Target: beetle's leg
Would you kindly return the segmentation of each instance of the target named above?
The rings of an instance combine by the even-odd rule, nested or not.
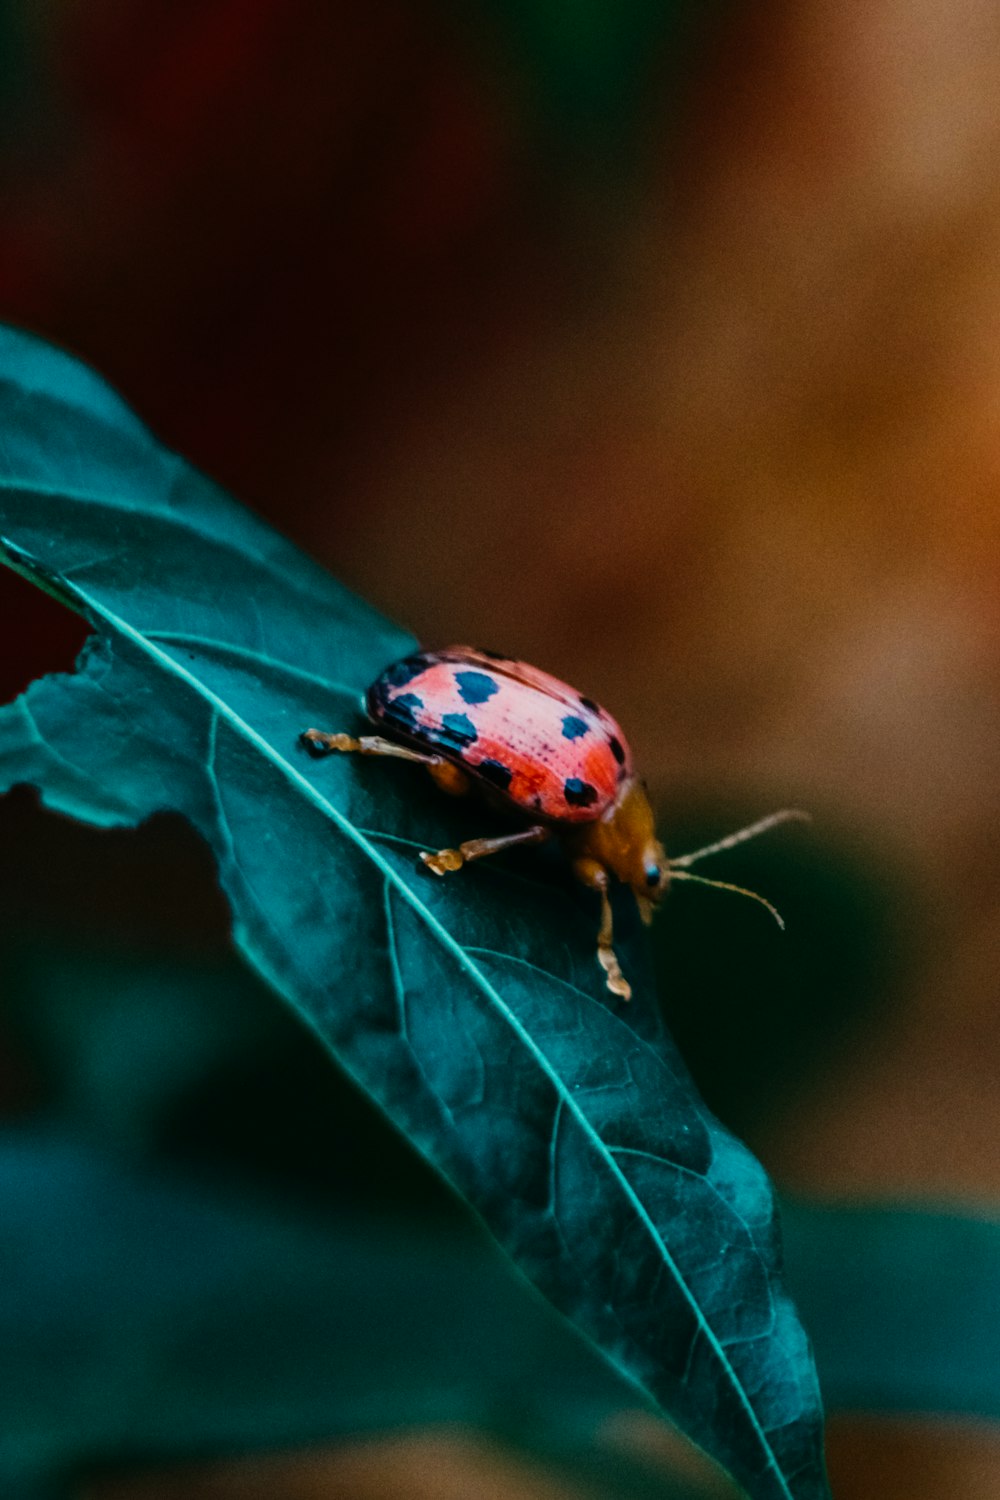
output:
[[[610,881],[607,870],[600,862],[590,857],[580,857],[573,862],[575,876],[584,884],[598,892],[601,902],[601,918],[597,941],[597,956],[606,976],[606,984],[609,991],[624,1000],[631,1000],[631,987],[622,972],[613,948],[613,920],[609,893]]]
[[[431,871],[439,876],[459,870],[464,864],[511,848],[543,842],[551,836],[551,830],[545,825],[537,825],[506,836],[465,841],[456,849],[443,849],[434,853],[422,852],[420,858]]]
[[[470,789],[469,777],[457,766],[439,755],[417,751],[379,736],[368,736],[357,738],[341,733],[329,733],[310,728],[301,734],[300,738],[314,754],[323,755],[336,751],[398,758],[425,765],[439,789],[453,795],[465,795]]]
[[[306,729],[299,738],[315,754],[321,755],[337,751],[345,753],[357,753],[368,755],[394,757],[430,766],[436,766],[442,763],[441,757],[417,751],[378,736],[367,736],[356,738],[343,733],[329,733],[313,729]]]
[[[439,790],[453,796],[465,796],[472,790],[469,776],[457,765],[440,757],[433,757],[427,761],[428,772]]]

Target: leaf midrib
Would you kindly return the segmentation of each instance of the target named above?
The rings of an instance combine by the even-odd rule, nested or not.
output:
[[[653,1242],[682,1293],[746,1413],[751,1426],[787,1500],[794,1500],[766,1434],[724,1349],[685,1280],[644,1204],[561,1078],[522,1023],[462,947],[392,867],[343,814],[316,789],[283,755],[222,699],[152,639],[130,625],[77,584],[67,581],[63,585],[79,599],[91,616],[100,619],[155,660],[162,667],[182,680],[291,782],[350,840],[400,893],[428,929],[510,1026],[601,1158]],[[21,557],[30,556],[19,549]]]

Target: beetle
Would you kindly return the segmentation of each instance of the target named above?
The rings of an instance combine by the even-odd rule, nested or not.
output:
[[[795,809],[781,810],[704,848],[669,859],[657,835],[645,786],[635,771],[631,749],[617,722],[603,707],[560,680],[521,661],[476,648],[455,646],[439,650],[420,650],[387,666],[366,691],[365,706],[369,718],[384,734],[359,737],[309,728],[300,737],[314,755],[335,752],[395,757],[424,765],[441,791],[460,796],[473,793],[521,823],[519,830],[499,837],[471,839],[454,848],[422,852],[420,858],[431,873],[442,877],[493,853],[557,838],[570,858],[574,875],[601,898],[596,952],[610,992],[626,1001],[632,991],[614,952],[610,889],[612,876],[632,888],[643,920],[648,923],[672,880],[695,881],[748,896],[764,905],[783,928],[781,916],[766,899],[744,888],[690,873],[691,864],[750,839],[781,823],[809,816]]]

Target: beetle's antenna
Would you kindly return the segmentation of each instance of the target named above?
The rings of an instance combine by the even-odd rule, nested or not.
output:
[[[764,906],[770,913],[781,929],[785,931],[785,922],[775,907],[768,901],[757,893],[733,884],[703,877],[684,870],[672,870],[672,879],[684,880],[744,895]]]
[[[704,858],[732,848],[758,836],[783,823],[793,821],[812,821],[810,813],[797,809],[784,809],[767,816],[748,826],[696,851],[669,860],[670,868],[672,872],[684,869]]]

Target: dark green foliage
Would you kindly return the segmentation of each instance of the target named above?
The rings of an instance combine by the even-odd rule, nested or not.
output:
[[[530,1452],[605,1500],[679,1500],[688,1490],[645,1473],[599,1440],[603,1424],[634,1400],[631,1390],[540,1301],[442,1196],[428,1204],[429,1170],[360,1098],[333,1088],[320,1046],[244,972],[229,966],[34,946],[22,947],[1,977],[7,1018],[31,1064],[60,1085],[46,1098],[46,1129],[9,1131],[0,1144],[0,1494],[40,1494],[83,1467],[278,1448],[437,1420],[460,1422]],[[794,1202],[782,1213],[789,1276],[815,1341],[825,1399],[831,1409],[1000,1415],[1000,1226],[987,1220],[901,1210],[826,1208]],[[397,1213],[402,1200],[422,1206],[421,1221]]]
[[[480,1241],[416,1231],[404,1222],[355,1216],[340,1220],[283,1211],[129,1166],[95,1149],[25,1132],[0,1144],[0,1376],[4,1393],[0,1442],[0,1493],[42,1493],[91,1468],[293,1447],[428,1424],[461,1423],[533,1453],[603,1500],[699,1500],[695,1487],[667,1482],[593,1438],[601,1423],[630,1399],[614,1373]]]
[[[752,1139],[763,1123],[783,1129],[782,1115],[886,1009],[916,950],[914,915],[908,910],[905,872],[880,866],[878,850],[838,839],[831,815],[819,809],[812,827],[782,829],[728,853],[714,874],[768,896],[788,924],[783,934],[753,902],[683,886],[673,889],[652,931],[655,970],[667,1024],[708,1105],[735,1133]],[[748,824],[765,809],[757,803],[719,808],[693,824],[680,811],[662,821],[669,852],[706,845],[721,829]]]
[[[790,1279],[817,1347],[824,1396],[829,1406],[854,1411],[946,1413],[1000,1420],[1000,1224],[996,1220],[899,1207],[825,1207],[793,1203],[784,1209]]]
[[[300,1011],[349,1073],[469,1201],[527,1274],[644,1391],[737,1476],[755,1500],[809,1500],[826,1495],[818,1395],[808,1346],[782,1284],[772,1195],[760,1166],[705,1110],[658,1016],[630,901],[620,901],[621,959],[637,987],[631,1007],[610,999],[594,957],[592,896],[570,883],[558,856],[525,855],[439,883],[421,869],[415,855],[468,833],[468,809],[436,796],[413,766],[338,758],[317,763],[298,743],[304,726],[359,729],[359,694],[378,669],[413,643],[156,443],[102,384],[67,358],[9,331],[0,346],[0,528],[7,561],[87,617],[95,629],[73,676],[46,677],[0,716],[0,782],[38,784],[48,806],[103,826],[135,824],[164,808],[183,812],[211,845],[233,913],[236,943],[252,966]]]

